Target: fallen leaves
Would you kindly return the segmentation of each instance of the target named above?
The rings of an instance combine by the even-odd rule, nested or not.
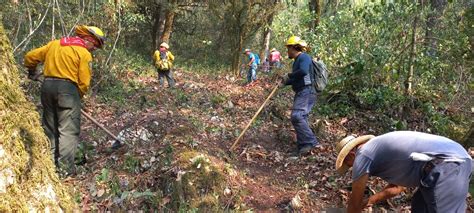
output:
[[[174,166],[175,154],[189,149],[202,151],[228,164],[226,172],[227,184],[218,191],[231,200],[238,195],[242,202],[241,209],[270,210],[281,210],[289,206],[304,212],[329,206],[341,207],[345,205],[349,192],[343,188],[350,183],[350,176],[336,176],[334,170],[335,157],[333,143],[350,128],[354,120],[349,117],[343,118],[339,121],[321,120],[311,123],[323,132],[318,138],[323,146],[313,151],[312,155],[305,157],[295,156],[296,138],[290,122],[290,110],[293,93],[288,90],[279,91],[250,128],[239,147],[237,156],[230,156],[226,151],[256,111],[272,87],[271,83],[264,78],[252,88],[242,88],[239,81],[232,77],[210,76],[203,74],[178,72],[176,76],[181,85],[173,90],[159,88],[155,91],[146,89],[138,96],[128,97],[124,106],[119,109],[94,99],[88,106],[101,122],[121,131],[121,136],[126,141],[130,141],[131,145],[125,152],[108,155],[99,155],[95,152],[88,154],[93,157],[87,165],[88,170],[82,179],[77,182],[77,186],[82,188],[81,205],[83,211],[106,211],[119,206],[125,210],[132,209],[141,209],[148,204],[150,196],[154,196],[154,208],[168,208],[172,200],[167,183],[161,181],[164,175],[171,176],[177,181],[183,181],[183,176],[195,174]],[[102,135],[86,120],[82,136],[85,141],[94,141],[98,150],[107,145]],[[206,163],[197,157],[190,159],[196,171],[206,170]],[[108,176],[106,181],[96,184],[96,177],[101,175],[101,168],[109,168],[112,172]],[[151,88],[157,83],[153,80],[141,78],[139,82],[143,83],[145,88]],[[143,108],[138,107],[141,97],[145,97],[148,104]],[[139,167],[137,172],[127,172],[125,165]],[[401,201],[393,205],[400,206],[408,205]],[[377,188],[383,183],[374,182]],[[221,98],[211,103],[213,97]],[[229,201],[230,206],[239,205]],[[312,113],[310,119],[316,119]]]

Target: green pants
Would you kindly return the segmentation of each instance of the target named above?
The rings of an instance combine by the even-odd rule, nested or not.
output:
[[[42,86],[41,93],[41,100],[43,107],[43,123],[45,131],[51,143],[52,156],[54,157],[54,161],[59,170],[71,174],[75,173],[75,166],[74,162],[77,146],[79,142],[81,107],[80,97],[78,89],[74,83],[63,80],[46,78]]]

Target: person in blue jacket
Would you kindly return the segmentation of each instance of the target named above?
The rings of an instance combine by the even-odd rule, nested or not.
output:
[[[307,43],[299,37],[293,36],[288,39],[286,44],[288,56],[290,59],[294,59],[292,67],[292,72],[284,76],[282,83],[283,86],[287,85],[291,85],[293,90],[295,93],[291,117],[291,121],[297,134],[298,155],[305,155],[311,152],[311,150],[319,144],[317,139],[309,125],[308,116],[316,102],[316,89],[312,86],[309,72],[312,65],[312,58],[307,54],[305,52],[307,48]]]
[[[258,60],[256,54],[252,53],[250,49],[245,49],[244,52],[248,57],[248,63],[246,64],[249,69],[247,75],[247,85],[249,85],[257,80],[256,72],[257,70],[258,64]]]

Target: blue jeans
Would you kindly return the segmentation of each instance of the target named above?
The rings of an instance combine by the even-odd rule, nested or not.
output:
[[[280,61],[276,61],[274,62],[270,62],[270,67],[271,65],[270,70],[276,69],[280,69],[281,67],[281,62]]]
[[[308,116],[310,112],[316,101],[316,93],[314,87],[310,86],[305,86],[303,89],[295,94],[293,106],[291,116],[291,121],[296,132],[298,148],[301,148],[308,145],[312,146],[316,146],[318,143],[317,139],[310,127],[308,120]]]
[[[257,79],[256,74],[257,66],[256,64],[252,64],[248,71],[247,76],[247,82],[250,83],[253,81],[255,81]]]
[[[467,208],[466,199],[467,197],[471,172],[471,159],[466,159],[466,161],[462,163],[448,162],[441,163],[437,165],[428,173],[423,173],[420,185],[412,198],[411,207],[412,207],[411,211],[415,213],[420,212],[442,212],[465,213]]]

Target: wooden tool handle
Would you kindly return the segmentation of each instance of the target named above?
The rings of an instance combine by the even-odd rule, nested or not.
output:
[[[230,149],[232,151],[238,143],[244,134],[251,125],[253,122],[257,117],[267,103],[270,99],[275,93],[279,87],[279,85],[278,85],[274,87],[274,88],[270,94],[266,99],[264,102],[255,114],[239,136],[233,144]]]

